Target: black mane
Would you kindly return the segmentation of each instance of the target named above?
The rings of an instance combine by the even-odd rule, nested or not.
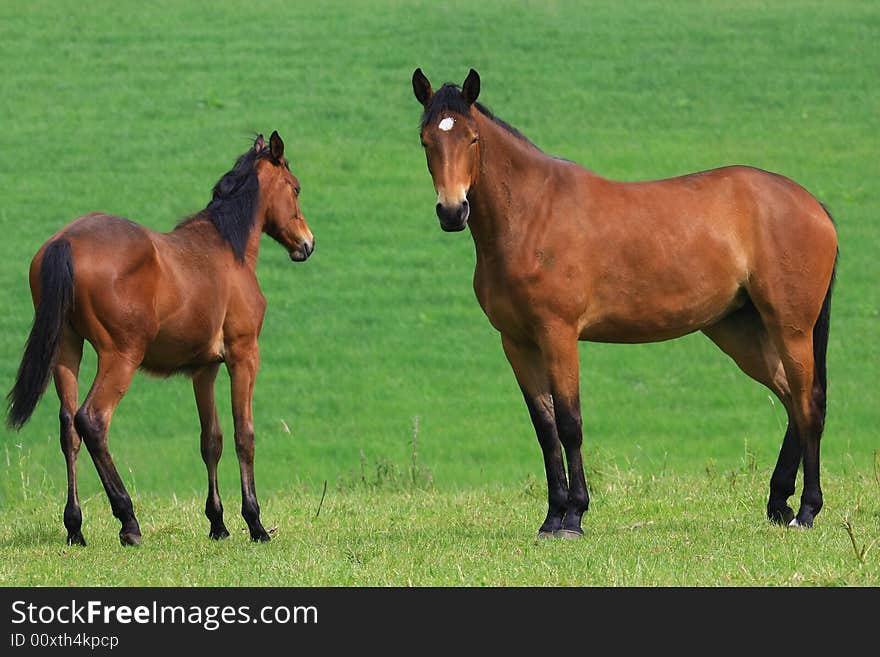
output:
[[[257,203],[259,196],[259,184],[255,167],[256,161],[270,156],[268,147],[259,152],[251,148],[238,158],[233,168],[221,177],[212,190],[212,199],[204,210],[180,222],[178,227],[203,218],[211,221],[222,237],[230,244],[237,259],[243,261],[246,246],[253,227]]]
[[[453,83],[445,83],[433,96],[429,104],[426,108],[421,118],[420,128],[424,128],[429,123],[436,121],[443,112],[449,111],[467,116],[469,112],[469,106],[463,97],[459,86]],[[537,148],[532,142],[519,131],[506,122],[494,115],[491,110],[479,102],[475,102],[473,106],[482,114],[517,138]]]

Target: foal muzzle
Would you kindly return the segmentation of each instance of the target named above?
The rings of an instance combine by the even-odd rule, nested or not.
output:
[[[314,252],[315,246],[315,241],[313,237],[312,240],[306,240],[296,249],[290,252],[290,259],[297,262],[303,262]]]

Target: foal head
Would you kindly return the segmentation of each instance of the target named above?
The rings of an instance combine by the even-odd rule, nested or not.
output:
[[[480,79],[477,72],[471,69],[461,88],[453,84],[445,84],[435,93],[421,69],[416,68],[412,80],[414,94],[424,108],[420,134],[435,189],[438,194],[436,210],[443,231],[460,231],[466,226],[470,211],[467,195],[476,179],[479,165],[479,136],[471,108],[479,95]]]
[[[254,147],[257,156],[255,171],[258,179],[262,205],[265,209],[264,231],[288,250],[291,259],[295,261],[305,261],[315,249],[315,240],[304,218],[299,205],[300,183],[290,170],[287,160],[284,156],[284,144],[277,131],[273,131],[267,148],[262,134],[257,137]]]

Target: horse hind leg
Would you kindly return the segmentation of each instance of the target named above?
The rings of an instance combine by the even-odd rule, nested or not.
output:
[[[788,524],[795,518],[794,511],[788,504],[788,500],[795,490],[796,478],[802,455],[798,426],[794,416],[789,383],[782,360],[759,314],[751,303],[703,331],[717,346],[734,360],[743,372],[769,389],[781,402],[786,409],[788,417],[788,425],[771,479],[767,511],[767,519],[780,524]]]
[[[67,479],[67,498],[63,518],[67,534],[67,544],[86,546],[81,530],[82,522],[82,514],[78,496],[77,477],[77,459],[81,444],[81,439],[74,425],[74,419],[78,404],[78,373],[82,356],[83,338],[67,327],[63,334],[54,371],[54,382],[61,406],[59,415],[60,423],[60,441],[61,449],[66,461]]]
[[[86,444],[109,500],[113,514],[121,523],[120,540],[123,545],[139,545],[141,541],[141,532],[133,510],[132,502],[114,464],[108,448],[108,433],[113,413],[129,386],[141,358],[128,358],[116,352],[100,350],[98,356],[98,371],[88,396],[74,417],[75,428]]]
[[[820,482],[820,442],[824,424],[824,389],[815,385],[815,367],[812,335],[792,331],[786,333],[782,331],[779,338],[781,357],[791,389],[792,409],[800,438],[803,456],[803,486],[800,507],[796,517],[790,524],[794,526],[810,527],[823,505],[823,500]]]

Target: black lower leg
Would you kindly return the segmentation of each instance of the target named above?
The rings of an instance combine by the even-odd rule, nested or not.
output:
[[[82,520],[82,515],[77,493],[77,459],[81,441],[75,430],[73,422],[73,415],[68,409],[62,409],[60,414],[61,432],[61,448],[66,460],[67,474],[67,499],[63,516],[64,525],[67,531],[67,544],[85,546],[85,541],[81,532]]]
[[[260,520],[260,510],[255,490],[253,470],[254,446],[254,440],[253,431],[236,432],[236,449],[240,467],[242,499],[242,515],[249,528],[251,539],[256,542],[265,542],[270,540],[269,535],[264,528]]]
[[[211,539],[218,540],[228,537],[229,533],[225,525],[223,518],[223,507],[218,497],[215,497],[209,492],[205,508],[205,514],[209,521],[211,526],[209,536]]]
[[[132,501],[123,484],[107,448],[106,427],[100,422],[90,417],[85,409],[80,409],[75,416],[75,428],[85,442],[108,497],[113,514],[121,522],[121,528],[119,533],[120,541],[123,545],[139,545],[141,541],[141,533],[133,509]]]
[[[767,518],[773,522],[788,525],[794,517],[794,511],[788,504],[788,499],[794,493],[797,473],[802,457],[802,448],[795,422],[791,418],[781,447],[776,466],[772,475],[770,483],[770,490],[767,508]]]
[[[823,504],[823,498],[819,478],[819,438],[814,434],[813,439],[805,443],[804,450],[803,469],[804,475],[803,480],[804,484],[799,508],[796,518],[797,525],[805,527],[812,527],[815,516],[821,511]]]
[[[202,455],[208,472],[208,489],[205,507],[205,514],[210,523],[209,538],[219,540],[228,537],[229,533],[223,519],[223,508],[219,492],[217,480],[217,465],[220,458],[222,447],[222,436],[218,433],[210,435],[202,434]]]
[[[64,511],[63,518],[65,527],[67,531],[67,544],[85,546],[86,544],[81,531],[82,521],[82,514],[79,504],[68,495],[68,499]]]
[[[133,510],[133,505],[130,497],[123,487],[119,492],[111,496],[111,507],[113,510],[113,514],[121,523],[121,528],[119,534],[121,545],[139,545],[141,542],[141,532]],[[121,481],[117,482],[121,488]]]
[[[251,540],[257,542],[266,542],[270,540],[270,536],[263,526],[260,519],[260,510],[255,493],[252,491],[245,493],[243,490],[242,505],[242,515],[249,529]]]
[[[80,506],[68,496],[68,500],[65,507],[63,517],[65,527],[67,531],[67,544],[85,546],[86,543],[81,531],[82,521],[82,515]]]
[[[815,517],[823,507],[823,498],[820,483],[820,442],[824,427],[826,407],[826,398],[825,391],[822,386],[815,383],[812,392],[810,410],[810,420],[804,432],[807,439],[803,441],[803,460],[804,484],[799,511],[796,517],[798,525],[811,527]]]
[[[542,406],[535,400],[525,396],[525,400],[543,453],[548,491],[548,509],[546,517],[539,530],[539,535],[552,534],[561,528],[565,515],[568,496],[568,486],[563,465],[560,444],[557,434],[555,420],[551,412]]]
[[[565,449],[569,478],[569,491],[566,503],[566,511],[562,529],[571,532],[582,534],[581,524],[583,515],[589,508],[589,494],[586,485],[581,452],[582,438],[582,425],[581,414],[577,407],[569,407],[566,403],[556,402],[556,420],[559,437]]]

